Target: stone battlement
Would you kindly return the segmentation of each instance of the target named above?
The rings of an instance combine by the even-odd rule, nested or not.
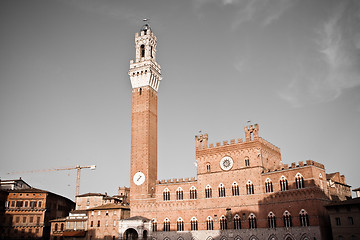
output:
[[[162,180],[158,180],[157,179],[156,184],[162,184],[179,183],[195,182],[197,181],[195,177],[190,177],[192,178],[184,178],[174,179],[176,178],[172,179]]]
[[[217,142],[214,144],[212,143],[208,145],[208,134],[201,135],[197,135],[195,136],[196,144],[196,150],[202,150],[209,149],[226,146],[240,144],[244,144],[246,143],[258,141],[263,144],[267,147],[277,152],[280,152],[280,148],[276,146],[262,138],[258,136],[259,127],[258,124],[247,126],[245,128],[245,140],[244,142],[242,137],[236,140],[232,138],[229,142],[228,140],[221,142]]]
[[[300,168],[308,166],[314,166],[323,169],[325,169],[324,165],[320,163],[316,162],[312,160],[306,160],[306,162],[300,161],[298,163],[294,162],[289,165],[290,164],[283,164],[278,168],[273,169],[269,170],[268,170],[264,173],[269,173],[278,171],[287,170],[293,169]]]

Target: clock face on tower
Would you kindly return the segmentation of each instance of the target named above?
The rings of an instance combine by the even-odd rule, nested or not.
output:
[[[143,173],[139,171],[140,172],[138,172],[135,174],[134,175],[133,180],[136,185],[140,185],[144,183],[145,179],[145,177],[144,173]]]
[[[226,171],[231,169],[233,166],[233,161],[231,157],[227,156],[226,156],[222,158],[220,162],[220,165],[221,169]]]

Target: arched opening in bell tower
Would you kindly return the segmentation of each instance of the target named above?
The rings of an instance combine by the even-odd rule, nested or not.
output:
[[[141,58],[145,57],[145,45],[143,44],[140,46]]]

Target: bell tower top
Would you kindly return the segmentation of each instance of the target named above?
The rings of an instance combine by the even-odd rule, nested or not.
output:
[[[130,67],[129,74],[132,86],[132,89],[146,86],[150,86],[152,88],[157,92],[160,83],[161,77],[161,69],[160,65],[156,61],[156,53],[157,39],[148,23],[145,23],[142,27],[140,31],[135,34],[135,44],[136,54],[135,61],[133,60],[130,61]]]

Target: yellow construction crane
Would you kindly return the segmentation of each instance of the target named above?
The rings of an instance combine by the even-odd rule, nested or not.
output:
[[[30,173],[42,172],[57,171],[68,170],[72,170],[76,169],[77,171],[76,188],[76,194],[75,196],[79,195],[80,185],[80,173],[81,169],[88,168],[92,169],[90,170],[94,170],[96,169],[96,165],[84,166],[77,165],[74,167],[58,168],[50,169],[34,170],[28,171],[16,172],[6,173],[9,174],[13,174]]]

